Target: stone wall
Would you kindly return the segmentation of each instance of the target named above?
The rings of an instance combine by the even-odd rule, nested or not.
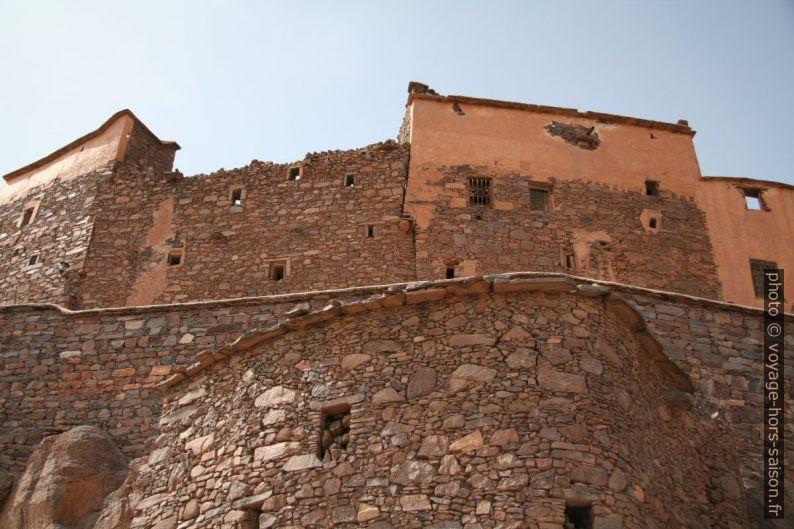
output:
[[[358,310],[338,306],[359,299],[369,300],[366,307],[385,311],[424,296],[427,301],[444,294],[436,286],[449,290],[447,296],[460,291],[489,292],[493,278],[486,282],[464,280],[442,281],[405,295],[403,286],[363,288],[241,300],[71,312],[47,306],[0,307],[0,446],[0,463],[18,474],[24,465],[27,455],[44,435],[88,423],[107,429],[124,452],[134,458],[148,453],[159,430],[162,395],[155,385],[178,379],[233,351],[246,351],[261,333],[279,334],[300,326],[301,318],[308,317],[321,321],[342,311]],[[619,285],[609,285],[609,289],[640,309],[621,316],[635,329],[647,328],[662,345],[662,352],[689,375],[695,388],[695,408],[718,413],[719,421],[730,426],[745,478],[750,485],[760,466],[760,431],[762,407],[760,348],[761,311]],[[563,368],[571,359],[580,360],[577,348],[598,346],[603,328],[594,320],[578,332],[593,335],[575,340],[577,355],[566,341],[557,345],[560,351],[543,353],[545,345],[535,337],[524,346],[530,356],[558,354]],[[465,333],[456,326],[478,325],[479,318],[468,317],[468,309],[433,332],[427,329],[428,343],[434,332]],[[330,359],[343,354],[364,352],[363,342],[343,347],[344,341],[326,341],[325,350]],[[787,381],[791,381],[794,362],[794,318],[787,317]],[[466,309],[466,303],[448,296],[439,311]],[[416,306],[415,320],[433,322],[433,311]],[[536,301],[543,310],[555,311],[554,295]],[[607,291],[583,281],[579,291],[605,295]],[[510,318],[499,324],[500,336],[515,326]],[[446,350],[437,352],[438,361],[453,361]],[[518,274],[513,281],[543,276],[538,274]],[[424,341],[418,340],[413,347],[425,354]],[[575,326],[576,313],[572,309],[568,324]],[[786,417],[790,426],[794,415],[789,407]],[[521,324],[530,335],[535,325]],[[794,447],[794,438],[788,430],[789,447]],[[509,383],[513,376],[500,377],[501,381]],[[317,314],[302,315],[311,310],[320,310]],[[653,368],[659,377],[665,371]],[[516,340],[499,338],[509,344]],[[541,315],[536,325],[544,325]],[[789,404],[794,401],[789,389]]]
[[[63,181],[56,180],[46,185],[39,186],[0,205],[0,304],[43,302],[59,303],[65,306],[72,306],[79,293],[80,276],[88,249],[92,232],[94,217],[92,206],[99,182],[112,173],[112,165],[102,170]],[[34,212],[28,225],[22,226],[22,218],[27,208],[33,208]],[[57,264],[62,261],[67,264],[69,268],[60,269]],[[35,264],[29,264],[35,256]]]
[[[467,166],[439,168],[444,177],[434,182],[433,210],[426,222],[418,224],[416,236],[417,258],[417,276],[422,279],[443,278],[449,265],[455,267],[458,276],[528,270],[570,273],[599,279],[720,299],[721,292],[704,215],[693,201],[663,190],[656,197],[608,185],[577,180],[553,180],[549,182],[533,182],[529,176],[518,174],[497,174]],[[469,205],[469,177],[491,177],[490,204],[482,206]],[[549,196],[549,210],[533,211],[530,200],[531,189],[546,190]],[[413,211],[409,201],[405,211]],[[649,227],[651,219],[655,219],[655,227]]]
[[[81,307],[120,306],[253,296],[409,280],[415,278],[412,224],[402,216],[402,198],[406,178],[408,150],[391,141],[357,150],[310,154],[299,164],[287,165],[255,161],[246,167],[187,178],[171,173],[141,170],[131,164],[123,164],[98,195],[96,229],[87,265]],[[285,278],[278,280],[272,276],[275,264],[284,266]],[[169,267],[167,260],[170,252],[179,252],[180,264]],[[293,181],[287,177],[291,166],[300,171],[300,178]],[[353,178],[353,185],[345,186],[347,176]]]
[[[182,527],[358,527],[367,522],[382,527],[562,527],[567,507],[592,506],[596,528],[645,527],[745,527],[737,456],[727,427],[691,405],[682,390],[689,383],[666,358],[646,349],[625,323],[600,300],[561,292],[510,292],[439,300],[444,289],[406,294],[407,305],[339,316],[323,324],[280,335],[253,349],[218,361],[174,387],[166,394],[159,440],[134,484],[143,499],[131,528],[179,522]],[[329,414],[340,423],[325,430]]]

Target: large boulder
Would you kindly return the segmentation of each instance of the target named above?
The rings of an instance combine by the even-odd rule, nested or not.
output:
[[[15,485],[0,514],[0,527],[7,529],[48,529],[55,527],[62,529],[88,529],[94,526],[105,498],[125,481],[128,471],[127,459],[116,446],[110,437],[100,429],[92,426],[80,426],[59,435],[45,438],[32,453],[25,470]]]

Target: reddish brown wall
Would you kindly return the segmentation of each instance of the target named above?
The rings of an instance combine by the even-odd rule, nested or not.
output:
[[[417,273],[420,278],[440,277],[444,272],[444,261],[458,260],[461,265],[460,275],[510,270],[566,271],[565,255],[576,255],[576,272],[591,277],[718,298],[721,294],[704,214],[693,200],[699,174],[688,126],[645,126],[576,115],[565,115],[422,96],[409,101],[411,120],[411,162],[405,209],[417,219]],[[492,203],[485,208],[468,205],[467,183],[469,175],[493,177]],[[552,210],[545,214],[529,210],[529,187],[534,184],[551,186]],[[586,131],[593,126],[594,144],[584,147],[565,141],[569,134],[550,134],[548,126]],[[660,196],[646,196],[645,180],[660,182]],[[650,215],[659,217],[657,230],[647,228]]]
[[[300,181],[287,181],[288,166],[256,161],[243,168],[172,180],[161,172],[149,174],[125,163],[102,189],[97,202],[97,225],[88,263],[82,306],[87,307],[164,303],[190,300],[228,298],[392,282],[414,278],[413,240],[410,222],[401,219],[403,190],[406,178],[408,149],[389,142],[354,151],[311,154],[301,164],[303,173]],[[269,278],[269,262],[289,259],[288,276],[280,282]],[[169,250],[184,247],[183,263],[169,268],[165,262]],[[231,189],[242,188],[245,193],[241,207],[231,204]],[[353,187],[344,187],[344,176],[353,175],[357,182]],[[366,237],[366,225],[374,225],[374,237]]]
[[[51,181],[48,185],[38,186],[0,205],[0,304],[7,304],[31,302],[56,302],[71,307],[79,295],[80,275],[90,242],[94,219],[92,205],[99,182],[112,173],[112,165],[106,169],[82,175],[78,178]],[[21,217],[27,207],[35,207],[35,214],[28,226],[20,226]],[[62,274],[57,266],[61,260],[70,266]],[[30,258],[38,255],[38,263],[29,267]]]
[[[145,453],[157,432],[160,410],[160,393],[152,387],[193,362],[199,352],[213,353],[245,332],[265,328],[302,303],[315,310],[326,307],[333,298],[346,302],[386,292],[387,287],[360,290],[200,304],[88,311],[70,314],[30,307],[0,307],[0,446],[0,463],[18,473],[36,442],[48,432],[61,431],[79,424],[97,424],[108,430],[125,452],[135,456]],[[630,287],[611,286],[612,290],[637,305],[652,334],[662,343],[664,354],[689,375],[695,385],[695,404],[710,413],[715,412],[730,426],[741,458],[743,475],[748,484],[757,483],[761,462],[760,430],[763,405],[760,353],[762,313],[756,310],[650,292]],[[794,319],[786,319],[786,363],[794,366]],[[388,302],[374,301],[366,307],[377,311],[381,305],[398,306],[407,301],[398,288]],[[326,350],[334,354],[361,353],[359,345],[350,348],[328,340]],[[444,326],[473,325],[480,320],[461,316]],[[417,321],[434,320],[433,311],[416,309]],[[443,309],[463,310],[456,297],[448,297]],[[539,306],[552,310],[559,294],[550,294]],[[510,331],[515,322],[503,316],[500,334]],[[600,327],[594,323],[576,332],[601,333]],[[529,352],[545,350],[549,341],[537,341]],[[468,290],[481,292],[476,283]],[[787,438],[790,452],[794,439]]]
[[[552,185],[550,211],[531,211],[530,206],[530,179],[524,174],[497,173],[466,166],[437,167],[438,177],[432,185],[436,198],[432,202],[432,220],[416,232],[418,278],[444,278],[447,265],[453,263],[459,276],[526,270],[564,272],[660,289],[686,292],[709,298],[720,298],[720,291],[704,217],[691,198],[680,197],[663,190],[659,196],[649,196],[620,187],[577,180],[551,178],[546,184]],[[467,184],[469,176],[492,176],[491,206],[472,206],[468,204]],[[648,214],[657,218],[657,229],[648,229]],[[428,212],[430,203],[424,202],[417,206]],[[568,267],[568,255],[574,256],[574,267]],[[406,211],[414,211],[413,202],[406,203]]]
[[[750,259],[775,262],[780,269],[794,270],[794,188],[781,184],[743,179],[719,178],[705,178],[699,187],[697,200],[706,214],[709,231],[718,266],[719,279],[723,287],[723,299],[751,306],[763,307],[763,299],[755,296],[750,269]],[[764,210],[747,210],[743,189],[759,189],[765,206]],[[794,312],[794,282],[789,274],[789,280],[785,282],[786,311]]]
[[[516,293],[465,297],[344,316],[325,325],[283,336],[247,354],[226,359],[166,394],[158,449],[144,475],[133,485],[142,496],[159,498],[135,520],[145,527],[175,517],[191,528],[216,527],[222,521],[228,527],[355,527],[374,520],[388,521],[390,527],[460,527],[471,524],[531,528],[562,527],[565,504],[592,504],[597,528],[640,527],[745,526],[740,480],[728,430],[701,409],[671,405],[666,396],[670,389],[663,358],[657,362],[600,300],[570,294]],[[347,448],[332,448],[322,461],[317,457],[321,434],[321,413],[342,401],[351,406]],[[259,525],[244,523],[244,516],[261,517]],[[673,493],[676,504],[657,500]],[[252,504],[254,511],[236,508],[236,504]]]

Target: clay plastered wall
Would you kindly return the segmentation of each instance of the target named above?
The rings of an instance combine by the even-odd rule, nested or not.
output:
[[[90,241],[93,225],[92,205],[99,182],[111,174],[112,165],[101,170],[81,175],[79,178],[56,180],[32,189],[0,205],[0,305],[27,302],[53,302],[72,307],[79,294],[80,274]],[[21,226],[24,211],[33,207],[33,215],[29,224]],[[69,265],[62,273],[57,266],[61,260]],[[34,265],[29,264],[34,256],[38,259]]]
[[[603,123],[593,119],[461,103],[457,113],[452,102],[416,98],[411,102],[412,128],[410,174],[405,210],[417,219],[417,273],[420,278],[444,277],[445,261],[459,261],[461,275],[512,270],[568,271],[592,277],[716,298],[721,295],[704,215],[693,200],[699,173],[690,135],[626,124]],[[468,207],[468,180],[470,176],[492,177],[492,204],[477,208]],[[567,142],[567,133],[551,134],[546,127],[555,123],[584,132],[593,127],[594,149]],[[529,210],[529,187],[550,188],[552,208],[546,215]],[[646,196],[645,180],[659,181],[659,197]],[[576,256],[575,271],[567,268],[566,255]],[[656,218],[658,228],[650,228],[650,218]]]
[[[20,196],[35,188],[48,185],[55,180],[66,181],[96,171],[117,159],[120,143],[132,126],[132,118],[128,116],[121,116],[104,131],[95,137],[80,144],[45,164],[13,177],[7,187],[0,188],[0,204],[6,203],[12,200],[18,200]]]
[[[681,410],[663,397],[675,375],[668,360],[644,352],[622,322],[607,314],[602,301],[556,292],[474,296],[346,316],[323,326],[285,335],[244,356],[220,362],[168,393],[157,448],[141,471],[135,486],[143,499],[131,527],[150,527],[165,520],[179,520],[182,527],[358,527],[368,522],[379,527],[458,527],[478,523],[483,527],[562,527],[565,504],[593,504],[596,528],[744,526],[740,481],[728,431],[685,402]],[[322,461],[318,458],[323,410],[336,410],[345,402],[351,409],[347,448],[332,447]],[[673,493],[675,504],[661,501]]]
[[[530,206],[532,180],[525,174],[494,174],[483,168],[456,166],[439,169],[443,177],[434,182],[432,221],[416,228],[417,274],[419,278],[444,278],[447,266],[454,266],[458,276],[525,270],[564,272],[590,277],[666,290],[685,292],[709,298],[720,298],[720,290],[704,216],[692,200],[664,191],[658,196],[648,196],[633,190],[588,182],[552,179],[549,187],[534,187],[551,191],[550,211],[533,211]],[[487,206],[469,206],[468,178],[473,176],[491,177],[491,204]],[[656,228],[649,228],[650,217],[656,219]],[[573,256],[573,266],[569,267],[568,256]],[[405,211],[413,211],[409,203]]]
[[[751,306],[763,307],[763,299],[755,297],[750,269],[750,259],[776,262],[779,268],[794,271],[794,192],[791,188],[744,180],[718,179],[704,179],[697,199],[706,213],[720,278],[723,288],[723,299]],[[743,189],[760,189],[766,210],[747,210]],[[794,312],[794,284],[788,280],[786,287],[787,310]]]
[[[408,150],[391,142],[355,151],[311,154],[300,164],[302,174],[299,181],[287,180],[288,166],[257,162],[239,169],[173,180],[160,173],[146,174],[126,164],[99,196],[97,229],[87,268],[87,279],[82,302],[85,307],[150,304],[202,299],[217,299],[383,283],[412,279],[415,275],[411,222],[401,219],[403,190],[406,178]],[[169,251],[185,249],[180,266],[168,267],[166,262]],[[285,263],[287,276],[279,282],[271,279],[271,265]],[[232,190],[242,189],[242,205],[232,204]],[[355,186],[345,188],[343,179],[349,174],[355,178]],[[367,225],[373,226],[373,237],[367,237]]]
[[[412,100],[411,173],[420,177],[409,190],[422,196],[424,181],[441,176],[433,171],[438,167],[468,164],[474,167],[481,166],[498,173],[505,172],[522,173],[536,179],[581,180],[644,192],[644,182],[648,179],[660,181],[661,189],[686,197],[694,196],[700,173],[690,135],[628,124],[606,123],[594,119],[462,103],[458,106],[465,115],[460,115],[454,110],[451,102],[417,98]],[[550,134],[545,128],[553,122],[581,126],[585,129],[593,128],[600,141],[596,149],[585,149],[567,142],[562,136]]]

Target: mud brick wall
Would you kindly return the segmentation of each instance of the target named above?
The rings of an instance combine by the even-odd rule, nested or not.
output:
[[[283,335],[250,352],[222,360],[167,391],[157,448],[140,468],[133,487],[141,496],[131,527],[178,524],[182,527],[359,527],[365,523],[383,527],[563,527],[566,506],[592,505],[596,528],[649,527],[745,527],[738,463],[726,426],[686,401],[670,400],[670,361],[645,352],[625,323],[608,312],[601,300],[557,292],[474,295],[414,305],[422,292],[407,305],[339,316],[322,325]],[[318,458],[325,414],[336,414],[350,407],[350,429],[346,448],[334,447]]]
[[[415,278],[412,227],[411,221],[401,218],[408,150],[392,141],[353,151],[336,151],[309,155],[300,163],[301,177],[296,181],[287,180],[288,165],[254,161],[246,167],[187,178],[173,178],[160,172],[146,172],[126,163],[99,193],[97,204],[97,227],[86,269],[87,277],[81,302],[83,307],[136,305],[251,296],[403,281]],[[286,277],[278,282],[270,276],[273,264],[286,264]],[[183,252],[179,266],[167,266],[168,253],[174,251]],[[232,204],[233,190],[241,190],[241,205]],[[345,176],[354,177],[354,186],[345,187]],[[367,227],[372,226],[372,237],[368,236]]]
[[[92,206],[99,182],[112,173],[112,165],[105,169],[64,181],[56,181],[33,189],[0,205],[0,304],[36,302],[50,302],[72,307],[78,295],[81,273],[90,242],[94,219]],[[31,224],[19,227],[20,220],[27,207],[36,207]],[[58,267],[60,260],[69,265],[62,274]],[[32,256],[37,256],[37,264],[29,265]]]
[[[657,197],[593,182],[554,180],[550,183],[533,183],[528,176],[515,174],[492,174],[468,166],[442,167],[432,214],[425,224],[418,223],[416,237],[417,259],[417,276],[423,279],[444,277],[447,266],[455,266],[457,276],[527,270],[570,273],[595,278],[719,299],[721,292],[704,215],[694,202],[663,190]],[[469,206],[468,178],[476,176],[491,177],[491,203],[487,206]],[[534,212],[530,206],[530,186],[550,190],[550,210]],[[657,219],[657,229],[648,228],[650,216]],[[408,202],[406,212],[413,210]]]

